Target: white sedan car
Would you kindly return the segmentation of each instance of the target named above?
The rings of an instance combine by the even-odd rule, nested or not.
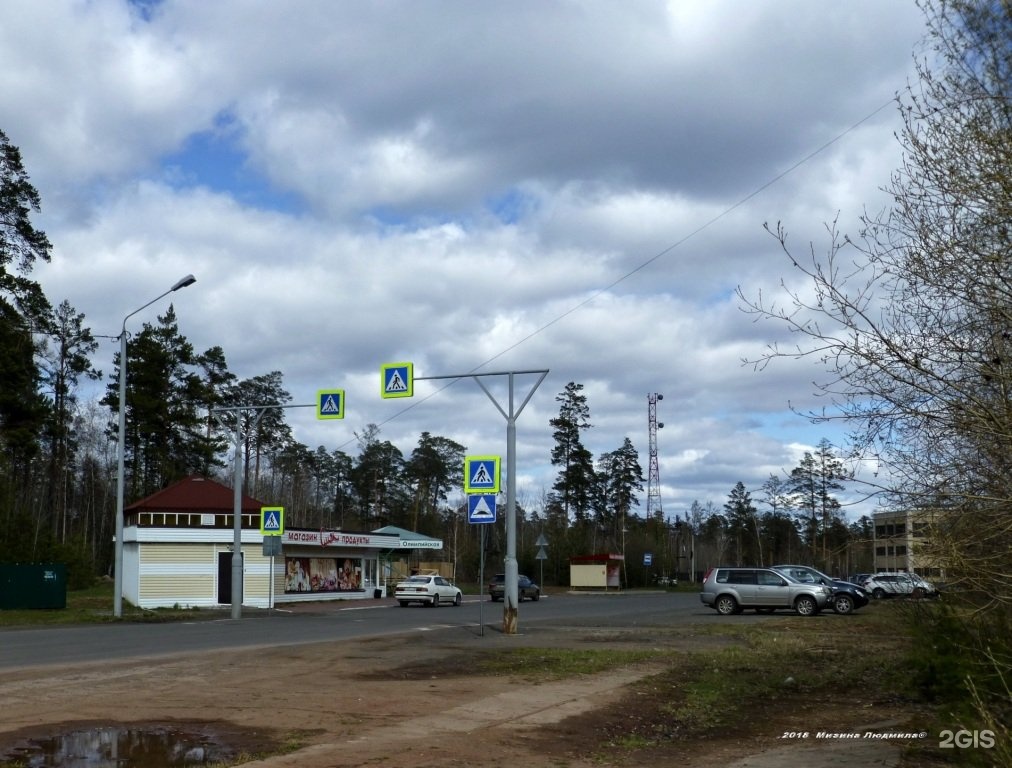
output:
[[[395,597],[402,608],[412,602],[416,602],[435,607],[442,603],[458,606],[462,603],[462,592],[453,583],[439,575],[431,574],[420,574],[411,576],[406,580],[398,583],[395,588]]]

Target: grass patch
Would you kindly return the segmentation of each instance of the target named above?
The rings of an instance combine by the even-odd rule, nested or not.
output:
[[[874,605],[854,616],[810,619],[786,615],[758,623],[722,622],[692,631],[703,642],[697,651],[669,653],[669,668],[634,685],[626,701],[601,715],[595,727],[601,738],[592,756],[603,762],[637,760],[641,763],[663,764],[668,756],[684,751],[690,742],[709,743],[716,734],[734,734],[736,738],[768,737],[777,723],[798,722],[799,713],[838,711],[850,714],[886,707],[918,706],[921,702],[912,679],[909,655],[913,640],[900,612],[892,605]],[[830,720],[838,728],[845,728],[845,720]]]
[[[136,622],[165,622],[183,619],[192,620],[203,618],[211,619],[220,617],[220,612],[210,610],[177,608],[141,609],[123,600],[122,605],[122,618],[114,617],[114,586],[112,582],[101,582],[86,589],[68,591],[66,609],[22,609],[0,610],[0,627],[37,626],[125,621]]]
[[[517,648],[482,657],[477,662],[477,673],[500,676],[514,676],[536,681],[556,680],[582,675],[592,675],[612,669],[665,657],[663,653],[657,651],[545,648]]]
[[[774,706],[779,703],[861,692],[883,702],[912,696],[908,655],[911,643],[907,632],[894,611],[866,611],[842,621],[820,622],[792,617],[748,628],[744,645],[727,647],[706,655],[687,680],[680,674],[681,694],[661,708],[685,733],[697,735],[738,723],[758,706]],[[855,625],[859,625],[860,645],[855,645]],[[733,634],[742,637],[739,626]]]

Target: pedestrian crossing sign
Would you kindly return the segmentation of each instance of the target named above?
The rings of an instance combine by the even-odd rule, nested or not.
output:
[[[344,390],[319,390],[317,397],[317,418],[322,420],[325,419],[344,419]]]
[[[391,398],[413,397],[413,364],[409,362],[401,362],[381,365],[381,396],[386,399]]]
[[[500,489],[500,456],[473,456],[465,458],[464,469],[464,489],[466,494],[498,494]]]
[[[260,532],[265,536],[281,536],[284,532],[284,507],[262,507],[261,511]]]

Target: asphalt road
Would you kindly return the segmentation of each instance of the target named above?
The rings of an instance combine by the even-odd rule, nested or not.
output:
[[[245,611],[242,619],[223,618],[163,623],[118,623],[0,629],[0,669],[151,657],[243,647],[282,646],[437,630],[456,631],[480,638],[502,635],[503,603],[470,597],[459,607],[447,605],[435,609],[413,605],[402,609],[393,599],[305,604],[291,610]],[[547,595],[537,602],[524,601],[518,609],[518,634],[535,627],[603,627],[668,626],[673,624],[721,621],[753,621],[768,618],[749,614],[733,617],[720,617],[700,603],[696,593],[648,593],[576,594]]]

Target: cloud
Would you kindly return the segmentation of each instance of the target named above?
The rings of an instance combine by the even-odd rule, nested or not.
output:
[[[246,378],[279,369],[294,400],[309,402],[320,387],[348,390],[346,422],[320,424],[301,410],[290,414],[299,441],[355,452],[354,433],[371,422],[408,454],[422,429],[455,439],[477,452],[504,452],[504,420],[474,381],[422,382],[413,404],[381,402],[377,395],[379,364],[410,359],[423,376],[550,368],[519,422],[518,468],[532,494],[552,486],[550,420],[558,411],[554,397],[570,380],[585,383],[594,424],[585,440],[596,456],[631,438],[647,468],[646,394],[665,393],[660,473],[672,515],[695,499],[721,504],[739,479],[752,488],[800,458],[798,446],[843,436],[834,425],[810,425],[789,409],[819,407],[812,382],[821,372],[809,362],[780,361],[760,372],[744,363],[787,332],[742,313],[733,291],[783,298],[783,287],[806,290],[762,224],[784,221],[801,253],[823,248],[827,220],[854,232],[862,209],[884,204],[880,189],[899,160],[896,109],[880,109],[906,83],[922,22],[914,4],[774,2],[512,3],[508,6],[462,2],[361,4],[305,1],[277,4],[176,0],[140,5],[120,2],[9,3],[0,35],[0,126],[19,148],[44,202],[40,222],[54,244],[54,259],[34,274],[54,302],[67,298],[96,333],[117,334],[124,315],[192,272],[198,283],[172,296],[181,329],[198,350],[221,345],[232,372]],[[131,319],[132,331],[165,310],[167,301]],[[105,345],[97,365],[111,371],[112,345]]]

